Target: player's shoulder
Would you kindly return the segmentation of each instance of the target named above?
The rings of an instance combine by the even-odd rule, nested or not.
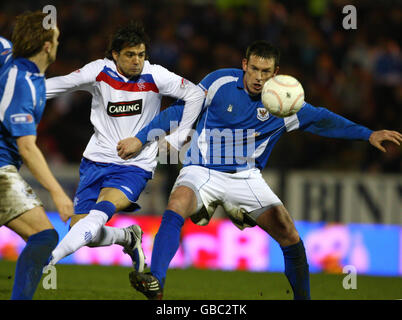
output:
[[[113,68],[115,67],[115,63],[114,61],[110,59],[105,57],[104,59],[98,59],[93,61],[92,63],[95,65],[104,66],[109,68]]]
[[[4,51],[10,51],[12,48],[12,42],[9,40],[5,38],[0,36],[0,54],[4,54]]]
[[[234,68],[223,68],[214,71],[208,74],[208,76],[215,77],[217,78],[227,76],[238,77],[242,75],[243,73],[244,72],[240,69]]]
[[[161,70],[164,71],[164,70],[169,71],[167,68],[159,64],[154,64],[149,61],[150,60],[145,60],[144,63],[143,69],[143,73],[156,73]]]
[[[201,86],[207,90],[209,89],[211,85],[215,84],[221,86],[224,84],[229,84],[227,83],[235,82],[241,77],[242,77],[243,72],[241,69],[231,68],[225,68],[223,69],[219,69],[214,71],[210,73],[201,80],[200,85]]]
[[[174,72],[161,65],[157,64],[152,64],[147,59],[144,63],[143,72],[142,70],[141,76],[145,79],[150,82],[154,82],[159,89],[165,86],[173,83],[177,83],[179,81],[184,81],[184,79],[180,76]]]
[[[114,66],[114,61],[111,60],[107,58],[102,58],[104,59],[97,59],[90,62],[86,65],[92,68],[98,69],[102,69],[105,67],[110,67]]]
[[[167,68],[161,65],[157,64],[152,64],[149,60],[145,60],[143,69],[142,74],[150,74],[153,78],[158,79],[160,78],[164,80],[167,80],[167,78],[173,78],[178,75],[171,71]]]
[[[33,93],[40,89],[40,84],[36,81],[31,78],[32,74],[24,70],[19,70],[16,64],[11,64],[7,69],[3,75],[0,79],[0,86],[7,89],[3,91],[4,97],[7,96],[8,105],[7,109],[10,112],[21,109],[22,107],[26,107],[32,103],[32,99]],[[0,99],[2,96],[0,93]]]
[[[36,85],[36,80],[34,84],[34,78],[33,74],[24,70],[20,70],[16,65],[14,65],[9,69],[11,73],[15,74],[15,80],[14,89],[15,95],[19,96],[23,96],[29,90],[30,93],[32,87]]]
[[[242,70],[233,68],[222,68],[224,69],[219,69],[211,72],[204,77],[204,81],[205,80],[209,82],[212,82],[219,79],[224,77],[228,77],[233,78],[233,80],[240,77],[242,74]]]
[[[36,64],[29,60],[25,58],[15,58],[10,65],[11,68],[10,73],[12,69],[16,74],[17,81],[20,83],[30,82],[36,80],[40,80],[40,81],[44,80],[44,74],[41,73]]]
[[[9,88],[15,90],[19,90],[22,88],[23,91],[28,85],[28,81],[30,80],[30,74],[25,70],[21,70],[15,62],[15,61],[11,62],[4,71],[5,75],[7,75],[3,78],[7,80],[7,84]]]
[[[5,38],[0,36],[0,67],[2,67],[8,62],[6,61],[11,61],[12,49],[12,42]],[[3,73],[3,71],[0,72]]]
[[[111,66],[114,62],[106,58],[102,59],[97,59],[90,62],[86,64],[80,68],[72,72],[89,74],[93,74],[97,75],[100,72],[106,67]]]

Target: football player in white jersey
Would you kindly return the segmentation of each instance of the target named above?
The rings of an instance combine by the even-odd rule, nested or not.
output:
[[[71,229],[52,253],[51,264],[56,264],[59,260],[84,246],[104,246],[119,243],[131,257],[135,270],[142,271],[144,266],[144,257],[141,246],[142,229],[136,225],[121,229],[104,226],[114,213],[122,211],[134,211],[139,208],[135,203],[147,182],[152,176],[156,166],[157,144],[152,143],[143,148],[137,156],[125,162],[117,155],[116,144],[122,139],[135,135],[159,113],[163,95],[185,100],[183,119],[176,133],[178,144],[183,144],[187,135],[200,112],[205,94],[201,88],[161,66],[152,64],[147,59],[147,50],[149,46],[149,40],[141,23],[132,23],[117,30],[112,39],[106,58],[94,61],[68,75],[49,79],[46,83],[47,91],[47,98],[52,98],[61,94],[78,90],[83,90],[92,94],[92,102],[90,120],[94,127],[94,132],[84,152],[80,168],[80,182],[74,200],[75,215],[71,220]]]

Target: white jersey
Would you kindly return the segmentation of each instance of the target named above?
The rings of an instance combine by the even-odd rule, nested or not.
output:
[[[200,112],[205,95],[201,88],[159,65],[154,65],[145,60],[142,74],[132,80],[125,77],[118,72],[114,61],[105,58],[94,61],[75,71],[65,76],[51,78],[46,81],[46,97],[49,99],[64,93],[79,90],[85,90],[92,94],[92,102],[90,120],[94,127],[94,132],[83,154],[84,157],[93,161],[123,165],[135,165],[145,170],[153,172],[156,166],[157,143],[146,144],[139,155],[128,160],[123,160],[118,156],[116,148],[119,141],[128,137],[133,137],[159,113],[162,96],[166,95],[185,101],[183,117],[178,129],[180,138],[176,148],[180,148],[184,143],[187,135]]]

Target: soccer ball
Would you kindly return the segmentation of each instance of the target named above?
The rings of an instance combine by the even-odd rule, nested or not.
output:
[[[299,111],[304,102],[304,89],[298,80],[291,76],[287,75],[278,75],[268,80],[264,85],[261,96],[261,99],[264,106],[272,115],[279,117],[287,117],[292,115]]]

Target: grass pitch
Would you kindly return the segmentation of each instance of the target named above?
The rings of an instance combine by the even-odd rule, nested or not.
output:
[[[165,300],[291,300],[293,296],[285,275],[281,273],[271,273],[236,271],[220,271],[190,269],[169,269],[166,282],[164,296]],[[127,277],[131,269],[127,267],[111,266],[57,265],[57,289],[43,289],[42,279],[35,294],[34,299],[39,300],[145,300],[144,296],[131,288]],[[387,300],[402,299],[402,277],[385,277],[357,276],[357,289],[344,290],[342,283],[345,275],[321,274],[311,274],[311,291],[312,299],[325,300]],[[9,300],[14,280],[15,262],[0,260],[0,300]]]

